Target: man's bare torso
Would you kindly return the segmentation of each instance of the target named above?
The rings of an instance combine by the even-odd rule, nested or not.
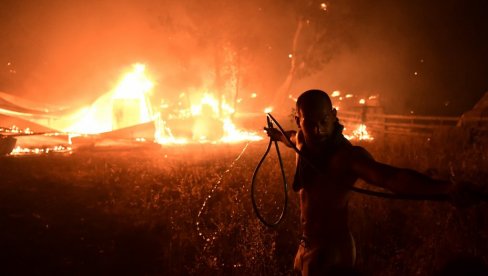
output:
[[[340,236],[349,235],[347,223],[347,211],[348,193],[349,189],[355,182],[358,178],[350,171],[350,153],[355,148],[349,144],[343,144],[339,147],[334,149],[327,154],[317,154],[320,156],[315,156],[309,153],[309,157],[314,164],[316,168],[305,168],[300,174],[301,187],[299,194],[301,209],[301,224],[303,235],[310,239],[320,241],[326,242],[331,239],[336,239]],[[302,143],[296,143],[300,150],[304,149]]]

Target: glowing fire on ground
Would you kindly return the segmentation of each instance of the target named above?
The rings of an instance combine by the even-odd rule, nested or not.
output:
[[[151,127],[153,133],[145,137],[131,137],[133,143],[149,141],[162,144],[215,143],[231,143],[262,140],[263,137],[253,132],[241,130],[234,123],[232,119],[235,112],[234,108],[222,97],[220,99],[210,92],[195,92],[190,105],[178,107],[177,115],[170,118],[162,118],[160,112],[154,112],[150,97],[155,84],[147,74],[143,64],[134,64],[129,72],[123,75],[113,90],[103,95],[90,105],[82,108],[69,116],[55,120],[49,127],[56,129],[61,129],[63,133],[51,133],[45,134],[33,133],[28,129],[22,131],[14,127],[9,131],[13,133],[31,134],[41,136],[63,135],[69,138],[64,144],[38,147],[15,147],[11,154],[17,155],[26,154],[43,154],[53,152],[70,152],[72,148],[72,139],[87,137],[90,142],[90,135],[97,135],[121,129],[125,129],[144,124]],[[184,126],[190,130],[191,135],[179,135],[168,125],[168,119],[189,119],[190,124]]]
[[[367,100],[364,98],[359,98],[355,95],[349,93],[342,97],[342,92],[336,90],[331,93],[330,96],[334,101],[334,107],[337,111],[341,110],[342,114],[339,112],[339,117],[344,121],[347,128],[352,127],[353,131],[346,131],[345,127],[345,137],[349,140],[361,140],[370,141],[374,139],[370,133],[368,132],[366,124],[365,125],[366,119],[367,109],[377,106],[377,96],[375,95],[368,97]],[[353,115],[351,110],[357,110]],[[345,115],[344,119],[341,115]],[[343,109],[346,112],[342,112]]]
[[[56,153],[63,152],[67,152],[71,151],[71,147],[59,145],[57,146],[42,148],[29,148],[15,147],[11,153],[11,155],[33,154],[47,154],[53,152],[58,152]]]
[[[356,129],[353,130],[351,135],[344,135],[348,140],[352,140],[369,141],[373,140],[374,138],[368,133],[367,128],[365,124],[359,124]]]
[[[32,134],[33,132],[28,128],[22,129],[18,127],[15,125],[14,125],[9,128],[4,128],[0,127],[0,132],[6,133],[17,134]]]

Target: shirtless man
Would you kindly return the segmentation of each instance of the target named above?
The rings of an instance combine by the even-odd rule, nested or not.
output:
[[[299,194],[301,213],[300,217],[302,234],[302,239],[295,259],[294,268],[298,275],[326,275],[341,271],[346,271],[353,268],[355,263],[355,249],[354,240],[349,230],[347,209],[349,190],[359,177],[369,183],[382,187],[397,193],[424,195],[447,193],[453,188],[450,182],[434,180],[413,170],[397,168],[377,162],[372,157],[365,149],[359,146],[353,146],[342,134],[343,127],[338,121],[329,96],[321,90],[307,90],[297,100],[296,107],[297,113],[295,119],[299,130],[284,132],[288,139],[276,129],[266,129],[269,135],[273,140],[282,142],[289,147],[289,140],[297,147],[305,158],[297,154],[297,167],[293,187]]]

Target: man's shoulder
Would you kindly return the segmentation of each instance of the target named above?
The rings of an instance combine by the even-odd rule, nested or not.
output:
[[[372,155],[364,148],[362,146],[354,145],[350,144],[350,146],[342,147],[337,150],[336,156],[342,158],[349,160],[354,160],[360,158],[365,158],[372,159]]]

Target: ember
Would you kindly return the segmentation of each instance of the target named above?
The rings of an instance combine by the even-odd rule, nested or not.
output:
[[[34,154],[38,154],[57,153],[64,152],[68,153],[72,151],[71,147],[59,146],[53,146],[55,147],[41,148],[27,148],[17,147],[12,150],[11,155],[19,155]]]

